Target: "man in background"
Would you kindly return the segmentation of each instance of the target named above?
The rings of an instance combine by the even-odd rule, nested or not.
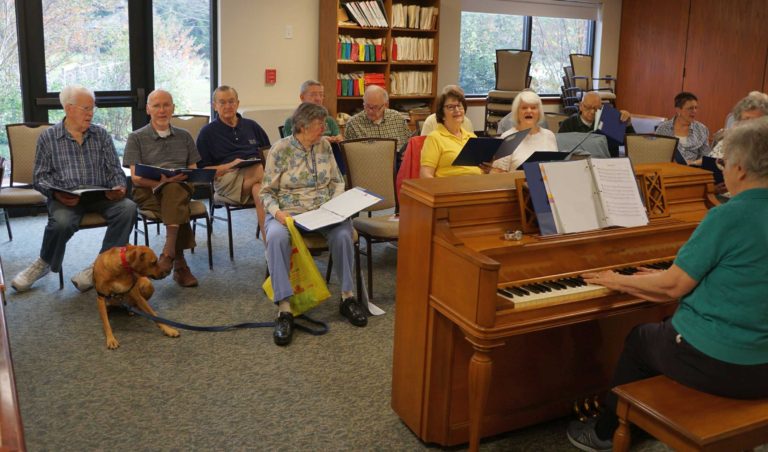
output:
[[[162,174],[160,181],[136,176],[135,165],[142,164],[172,169],[181,168],[195,168],[200,158],[193,139],[186,130],[174,127],[170,123],[175,108],[171,94],[160,89],[151,92],[147,99],[146,110],[151,119],[149,124],[131,133],[127,140],[123,161],[123,166],[130,167],[134,186],[133,197],[142,210],[147,210],[156,214],[166,227],[166,240],[157,265],[166,273],[173,267],[173,278],[181,287],[194,287],[198,285],[198,281],[191,272],[184,258],[184,250],[194,248],[195,241],[190,222],[190,205],[193,188],[183,181],[188,177],[183,173],[169,178]]]
[[[347,122],[344,135],[346,139],[365,138],[392,138],[397,140],[397,150],[403,149],[412,134],[403,117],[399,112],[389,108],[389,99],[387,91],[376,85],[370,85],[365,90],[363,98],[363,111],[355,115]]]
[[[42,132],[37,143],[33,179],[33,187],[47,197],[48,218],[38,259],[13,279],[10,285],[18,292],[26,291],[39,279],[51,271],[60,272],[67,242],[78,229],[82,218],[88,212],[96,212],[104,216],[108,224],[100,252],[127,244],[136,216],[136,206],[134,202],[126,198],[126,180],[111,138],[105,129],[92,123],[95,110],[95,95],[91,90],[77,85],[64,87],[59,96],[65,115],[61,122]],[[72,278],[72,283],[83,293],[93,287],[93,268],[92,264]],[[57,189],[72,190],[84,185],[98,186],[112,189],[101,193],[94,193],[80,197]]]
[[[234,203],[243,205],[253,201],[256,208],[258,227],[263,232],[264,209],[259,196],[263,174],[263,162],[237,168],[243,161],[261,158],[260,148],[270,146],[269,137],[259,124],[250,119],[244,118],[237,112],[239,105],[238,92],[232,87],[224,85],[215,89],[213,93],[213,107],[218,115],[216,119],[202,128],[197,138],[197,146],[201,160],[197,163],[198,167],[213,169],[217,171],[214,181],[214,188],[216,195],[228,199]]]
[[[579,105],[579,112],[561,122],[558,133],[577,132],[587,133],[593,131],[596,112],[602,108],[603,104],[599,94],[593,91],[585,94]],[[627,124],[626,133],[635,133],[635,132],[630,122],[631,116],[627,110],[620,110],[620,121]],[[608,140],[608,146],[611,157],[618,157],[619,153],[619,145],[624,143],[617,143],[612,140]]]
[[[324,96],[324,86],[318,81],[310,79],[301,84],[300,91],[300,99],[302,103],[307,102],[323,106]],[[324,135],[329,142],[334,143],[344,140],[344,136],[340,132],[339,126],[334,119],[330,115],[326,117]],[[288,117],[284,122],[283,136],[287,137],[293,133],[292,117]]]

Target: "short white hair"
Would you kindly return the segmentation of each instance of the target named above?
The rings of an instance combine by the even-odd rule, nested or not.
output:
[[[383,88],[377,85],[370,85],[365,88],[363,99],[364,103],[368,99],[370,99],[370,96],[378,94],[381,95],[385,103],[389,103],[389,95],[387,91]]]
[[[93,91],[83,86],[79,85],[68,85],[60,92],[59,97],[60,103],[62,107],[71,104],[75,104],[76,99],[78,95],[85,94],[91,97],[95,101],[95,95]]]
[[[517,128],[518,124],[518,115],[521,102],[524,102],[528,104],[538,104],[539,114],[539,125],[546,127],[546,121],[543,107],[543,103],[540,97],[533,90],[526,89],[518,94],[515,98],[512,104],[511,111],[512,115],[510,119],[513,127]]]

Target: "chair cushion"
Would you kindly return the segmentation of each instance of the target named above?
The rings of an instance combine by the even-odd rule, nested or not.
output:
[[[355,229],[365,236],[366,235],[379,238],[396,239],[399,237],[399,221],[393,221],[389,215],[385,216],[365,217],[360,217],[353,219],[353,225]]]
[[[23,205],[42,205],[46,204],[47,198],[39,192],[33,189],[29,188],[5,187],[0,190],[0,205],[8,206]]]

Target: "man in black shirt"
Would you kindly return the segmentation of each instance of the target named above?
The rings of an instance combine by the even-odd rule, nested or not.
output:
[[[595,92],[590,92],[585,94],[579,106],[579,113],[573,115],[567,119],[560,123],[558,133],[577,132],[587,133],[594,130],[594,123],[597,110],[602,109],[602,102],[599,95]],[[625,133],[635,133],[635,132],[630,122],[631,116],[629,112],[625,110],[620,110],[620,120],[628,125]],[[608,146],[611,157],[617,157],[619,153],[618,149],[620,144],[612,140],[608,140]]]

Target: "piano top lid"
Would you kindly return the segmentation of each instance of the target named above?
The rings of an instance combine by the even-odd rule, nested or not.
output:
[[[403,183],[401,190],[401,196],[406,195],[419,201],[431,207],[441,207],[466,203],[479,204],[486,202],[497,202],[505,199],[516,198],[515,189],[515,179],[525,178],[523,170],[507,173],[501,173],[435,178],[406,179]],[[663,176],[673,176],[677,178],[712,178],[712,173],[703,169],[672,163],[636,164],[635,173],[650,169],[658,169]],[[466,199],[470,194],[472,199]]]

